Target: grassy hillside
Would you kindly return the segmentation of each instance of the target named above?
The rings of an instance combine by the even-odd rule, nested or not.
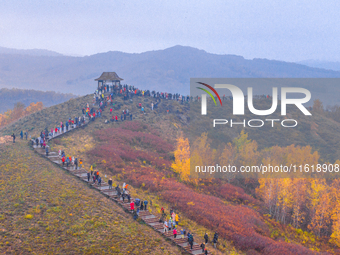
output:
[[[86,163],[84,168],[89,169],[90,165],[96,163],[96,169],[117,181],[125,181],[132,186],[134,195],[143,199],[146,198],[153,201],[152,211],[159,212],[161,207],[174,207],[181,217],[180,226],[193,232],[196,240],[200,240],[207,230],[211,238],[214,231],[218,231],[220,235],[218,250],[224,252],[240,253],[240,249],[249,252],[260,251],[265,254],[285,254],[289,253],[314,254],[310,250],[303,248],[300,244],[315,250],[327,250],[331,249],[320,240],[316,239],[314,235],[307,232],[302,234],[295,228],[278,223],[269,217],[260,213],[264,204],[245,193],[242,189],[223,182],[215,181],[200,182],[197,188],[180,181],[178,175],[168,168],[171,156],[171,137],[139,122],[126,122],[122,124],[111,124],[109,129],[100,128],[100,122],[90,123],[85,129],[79,130],[70,135],[54,140],[52,144],[54,149],[62,149],[73,155],[83,158]],[[209,245],[214,254],[218,253]]]
[[[221,240],[215,253],[228,251],[236,253],[260,251],[265,254],[276,252],[280,254],[294,253],[307,254],[314,250],[335,252],[324,239],[315,237],[312,233],[276,222],[267,215],[263,214],[265,207],[264,203],[253,196],[251,190],[244,191],[243,187],[237,187],[220,180],[209,181],[200,181],[196,186],[182,181],[178,175],[170,169],[176,137],[182,132],[186,134],[200,134],[206,131],[201,125],[193,125],[197,128],[192,130],[191,122],[195,123],[196,119],[189,115],[189,105],[173,101],[162,101],[154,111],[150,111],[151,98],[136,97],[131,101],[124,101],[118,97],[114,99],[116,104],[113,113],[120,116],[122,109],[129,109],[133,114],[133,122],[127,121],[123,123],[119,122],[105,124],[105,119],[110,120],[111,116],[108,110],[104,111],[102,116],[83,129],[78,130],[59,139],[55,139],[52,144],[54,149],[63,149],[69,153],[84,159],[86,170],[92,164],[96,163],[98,169],[108,176],[112,176],[114,181],[126,181],[132,185],[134,194],[149,198],[154,202],[151,209],[158,212],[162,206],[173,207],[180,213],[184,226],[193,231],[199,240],[205,231],[209,232],[211,236],[215,230],[221,234]],[[334,149],[340,140],[336,131],[339,127],[338,123],[328,118],[324,115],[315,113],[311,119],[300,118],[297,111],[289,111],[292,118],[299,118],[299,127],[293,130],[278,129],[280,133],[268,128],[254,131],[246,129],[250,138],[254,139],[264,148],[277,144],[284,146],[291,144],[311,144],[315,150],[319,150],[321,157],[325,160],[332,160],[339,157],[339,152]],[[14,131],[18,132],[24,127],[36,127],[29,133],[36,136],[45,126],[49,127],[80,113],[80,109],[87,103],[92,102],[92,95],[71,100],[65,103],[45,109],[38,113],[5,128],[2,134],[10,134]],[[241,129],[231,129],[226,128],[218,130],[226,142],[230,141],[239,134]],[[256,102],[256,108],[268,108],[269,101],[264,100]],[[146,114],[142,114],[137,106],[140,101],[146,108]],[[217,139],[214,133],[208,135],[212,140]],[[231,107],[230,103],[225,103],[223,107]],[[248,112],[244,118],[251,118]]]
[[[25,141],[19,141],[15,144],[10,143],[0,145],[0,166],[1,170],[0,201],[0,253],[5,254],[13,253],[18,254],[104,254],[181,254],[177,247],[162,241],[162,237],[149,228],[136,222],[118,206],[95,190],[88,187],[66,172],[34,153]]]
[[[29,135],[34,136],[39,135],[42,130],[45,130],[45,128],[49,128],[49,130],[57,125],[60,125],[60,121],[66,121],[70,118],[78,117],[82,115],[81,109],[86,106],[86,103],[92,102],[92,96],[84,96],[75,99],[71,99],[65,103],[60,104],[47,108],[43,109],[43,110],[22,118],[16,122],[5,127],[1,131],[4,135],[9,135],[13,133],[19,134],[23,130],[28,130]]]

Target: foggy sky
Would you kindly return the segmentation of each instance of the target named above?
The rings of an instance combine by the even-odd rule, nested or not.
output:
[[[18,0],[10,1],[0,0],[0,46],[21,49],[46,49],[69,55],[91,55],[99,52],[116,51],[135,53],[166,48],[176,45],[192,46],[212,53],[241,55],[247,58],[264,58],[291,61],[298,61],[308,59],[316,59],[334,61],[340,61],[340,49],[339,45],[340,33],[340,14],[340,1],[332,0],[325,1],[305,0],[301,1],[297,0],[274,1],[264,0],[239,0],[181,1],[177,0],[165,1],[107,1],[103,0],[89,1],[84,0],[58,1],[53,0],[43,1],[36,1]]]

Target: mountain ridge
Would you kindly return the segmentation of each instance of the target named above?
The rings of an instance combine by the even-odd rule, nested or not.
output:
[[[189,94],[189,86],[190,78],[196,77],[203,78],[223,78],[309,78],[340,78],[340,72],[309,67],[300,64],[281,61],[256,58],[252,60],[246,59],[241,56],[215,54],[187,46],[175,46],[162,50],[151,51],[140,53],[128,53],[113,51],[81,57],[61,56],[50,57],[46,56],[36,56],[0,54],[0,87],[13,87],[29,89],[47,90],[82,95],[93,93],[93,89],[96,85],[94,79],[98,77],[105,71],[114,71],[125,80],[122,82],[147,89],[176,93]]]
[[[0,46],[0,54],[9,54],[22,55],[41,56],[65,56],[62,54],[54,51],[43,49],[35,49],[37,48],[31,49],[18,49],[3,47]]]

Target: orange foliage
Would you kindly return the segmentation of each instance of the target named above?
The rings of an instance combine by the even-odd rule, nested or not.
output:
[[[189,181],[190,169],[190,151],[189,140],[186,138],[185,140],[182,136],[177,139],[177,148],[174,153],[175,158],[175,162],[172,165],[173,170],[178,173],[180,174],[180,178],[185,181]]]
[[[42,102],[33,103],[33,101],[28,107],[24,108],[26,107],[21,103],[20,102],[16,104],[13,110],[9,110],[4,113],[5,114],[0,114],[0,127],[7,125],[20,118],[28,115],[41,110],[43,109],[43,105]]]

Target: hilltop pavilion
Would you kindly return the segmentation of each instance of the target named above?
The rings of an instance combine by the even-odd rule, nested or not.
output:
[[[98,88],[99,88],[103,87],[101,86],[110,82],[113,84],[111,85],[120,85],[120,81],[123,80],[123,79],[119,77],[116,73],[117,72],[103,72],[99,78],[95,79],[95,81],[98,81]]]

